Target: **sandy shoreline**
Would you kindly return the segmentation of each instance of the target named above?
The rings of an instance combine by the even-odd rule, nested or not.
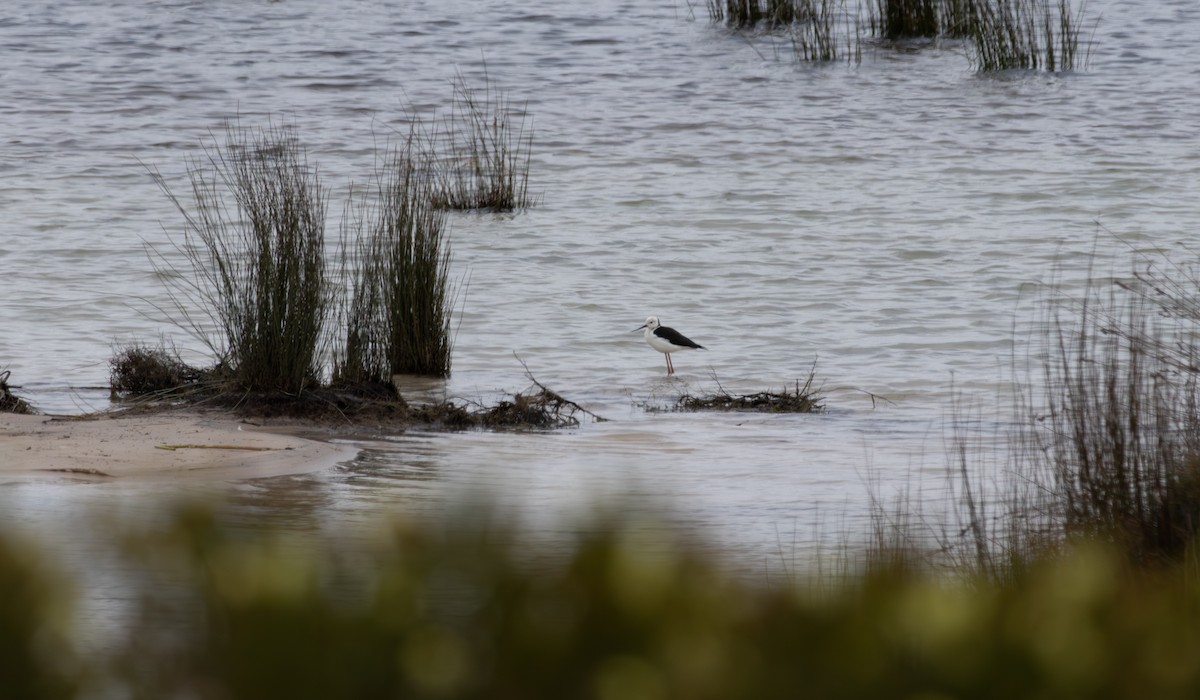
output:
[[[132,416],[106,415],[85,419],[39,415],[0,414],[0,478],[31,478],[104,480],[127,478],[243,479],[317,471],[354,458],[356,449],[253,426],[228,416],[172,412]]]

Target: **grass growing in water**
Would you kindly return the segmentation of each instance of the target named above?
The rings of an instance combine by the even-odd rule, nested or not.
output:
[[[708,11],[712,21],[725,24],[730,27],[742,29],[753,29],[762,24],[769,28],[786,26],[802,18],[805,0],[708,0]]]
[[[943,0],[939,7],[939,30],[942,35],[954,38],[967,38],[973,36],[980,10],[980,5],[985,0]]]
[[[1088,53],[1079,53],[1080,25],[1083,9],[1073,14],[1069,0],[1059,0],[1054,4],[1049,0],[982,0],[976,4],[970,36],[972,40],[971,57],[976,69],[981,72],[995,72],[1009,70],[1024,70],[1069,71],[1085,68]]]
[[[347,328],[344,350],[334,375],[340,381],[388,381],[393,374],[413,374],[443,377],[450,375],[452,350],[450,322],[454,297],[449,274],[450,250],[445,238],[446,215],[433,204],[437,193],[413,133],[397,148],[388,151],[370,187],[360,195],[357,204],[350,204],[351,213],[343,219],[343,237],[354,241],[345,247],[355,255],[348,275],[352,281],[352,296],[346,312]]]
[[[1194,340],[1200,309],[1194,301],[1195,285],[1186,292],[1176,279],[1145,274],[1105,298],[1090,291],[1074,324],[1056,324],[1053,338],[1055,353],[1045,367],[1045,382],[1051,389],[1041,422],[1044,428],[1033,433],[1037,456],[1045,455],[1067,537],[1116,543],[1138,564],[1179,560],[1192,545],[1200,528],[1200,409],[1195,398],[1200,387],[1200,351]]]
[[[907,38],[930,38],[938,36],[942,32],[941,7],[944,0],[876,0],[869,6],[869,16],[868,23],[871,33],[891,41]]]
[[[856,10],[847,11],[845,0],[788,0],[779,2],[760,0],[710,0],[708,6],[711,20],[738,29],[763,26],[767,31],[785,29],[791,37],[794,57],[803,62],[829,62],[843,58],[852,63],[861,62],[861,34],[864,23],[869,32],[890,42],[945,37],[970,40],[969,55],[978,73],[1017,70],[1069,71],[1086,68],[1088,51],[1080,51],[1080,32],[1084,5],[1075,11],[1070,0],[869,0],[864,21],[861,3]],[[839,33],[839,22],[844,17],[845,32]]]
[[[1200,459],[1200,334],[1200,305],[1195,301],[1200,279],[1194,268],[1147,263],[1144,269],[1103,289],[1094,282],[1077,301],[1058,292],[1043,301],[1045,317],[1038,319],[1040,349],[1032,366],[1035,376],[1017,393],[1017,430],[995,436],[1009,452],[997,492],[987,495],[972,483],[980,470],[968,468],[968,430],[956,437],[960,460],[952,474],[957,497],[954,525],[938,530],[916,526],[925,519],[911,517],[907,503],[884,519],[898,526],[876,538],[882,549],[897,541],[917,543],[930,566],[946,566],[1007,583],[1020,578],[1034,562],[1052,559],[1072,549],[1101,547],[1127,567],[1140,571],[1179,567],[1193,575],[1200,565]]]
[[[511,106],[505,93],[493,89],[485,74],[483,91],[473,88],[460,72],[453,83],[453,97],[449,114],[443,120],[442,131],[435,130],[426,137],[437,154],[429,161],[435,164],[436,186],[431,193],[435,207],[451,209],[487,209],[495,211],[510,211],[528,207],[534,203],[528,192],[528,177],[532,146],[532,128],[526,126],[527,115],[524,108],[518,110]]]
[[[875,0],[868,7],[867,23],[872,34],[890,41],[909,39],[931,39],[939,37],[965,38],[973,35],[979,13],[991,0]]]
[[[790,26],[790,35],[795,56],[800,60],[810,62],[832,62],[839,59],[839,39],[836,33],[836,19],[842,15],[842,3],[837,0],[795,0],[800,11],[798,20]],[[853,36],[847,38],[847,60],[856,63],[862,59],[858,41],[858,21],[855,17]]]
[[[333,307],[326,277],[325,232],[327,193],[315,168],[308,165],[305,151],[284,128],[272,125],[264,129],[250,129],[228,122],[224,142],[205,145],[205,159],[189,161],[188,171],[192,200],[189,208],[155,171],[155,180],[184,216],[184,242],[176,247],[190,265],[191,275],[175,275],[163,252],[151,253],[159,272],[174,285],[172,298],[178,312],[226,367],[231,388],[249,391],[276,391],[295,394],[319,382],[322,371],[324,329]],[[186,302],[198,299],[216,324],[219,340],[191,315]]]

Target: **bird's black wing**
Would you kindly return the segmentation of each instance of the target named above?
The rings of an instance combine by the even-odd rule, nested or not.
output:
[[[704,346],[698,344],[691,340],[672,328],[661,326],[654,330],[654,334],[658,337],[678,346],[691,348],[704,349]]]

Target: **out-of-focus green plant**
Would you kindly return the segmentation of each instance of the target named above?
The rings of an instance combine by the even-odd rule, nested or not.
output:
[[[650,528],[610,523],[586,528],[573,547],[540,552],[511,530],[397,526],[385,540],[368,545],[301,543],[269,533],[238,534],[208,517],[188,516],[161,539],[143,542],[133,556],[145,569],[143,615],[127,647],[124,682],[141,697],[201,697],[654,698],[935,697],[1183,697],[1200,691],[1200,595],[1184,571],[1146,576],[1131,570],[1121,555],[1096,547],[1034,564],[1004,585],[923,572],[900,563],[836,581],[798,581],[783,589],[731,577],[701,544],[647,539]]]
[[[137,606],[125,639],[114,639],[115,656],[95,658],[85,677],[97,687],[72,688],[68,656],[47,645],[43,580],[26,558],[0,546],[1,630],[0,697],[287,698],[859,698],[932,697],[1011,698],[1184,698],[1200,694],[1200,601],[1194,572],[1180,568],[1147,573],[1131,567],[1124,556],[1095,545],[1031,564],[1002,585],[980,577],[935,575],[896,558],[863,574],[816,582],[797,575],[791,585],[773,587],[731,576],[704,544],[659,537],[664,529],[613,521],[585,527],[570,546],[542,547],[510,529],[400,525],[375,542],[346,541],[233,527],[204,510],[184,511],[172,526],[135,541],[126,554]]]
[[[66,643],[67,597],[58,579],[39,563],[36,549],[0,536],[0,698],[30,699],[71,697],[75,691],[80,670]]]

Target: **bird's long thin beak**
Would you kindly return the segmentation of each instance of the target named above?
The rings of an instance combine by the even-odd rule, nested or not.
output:
[[[647,324],[643,324],[643,325],[632,331],[630,332],[636,332],[641,330],[645,328]]]

